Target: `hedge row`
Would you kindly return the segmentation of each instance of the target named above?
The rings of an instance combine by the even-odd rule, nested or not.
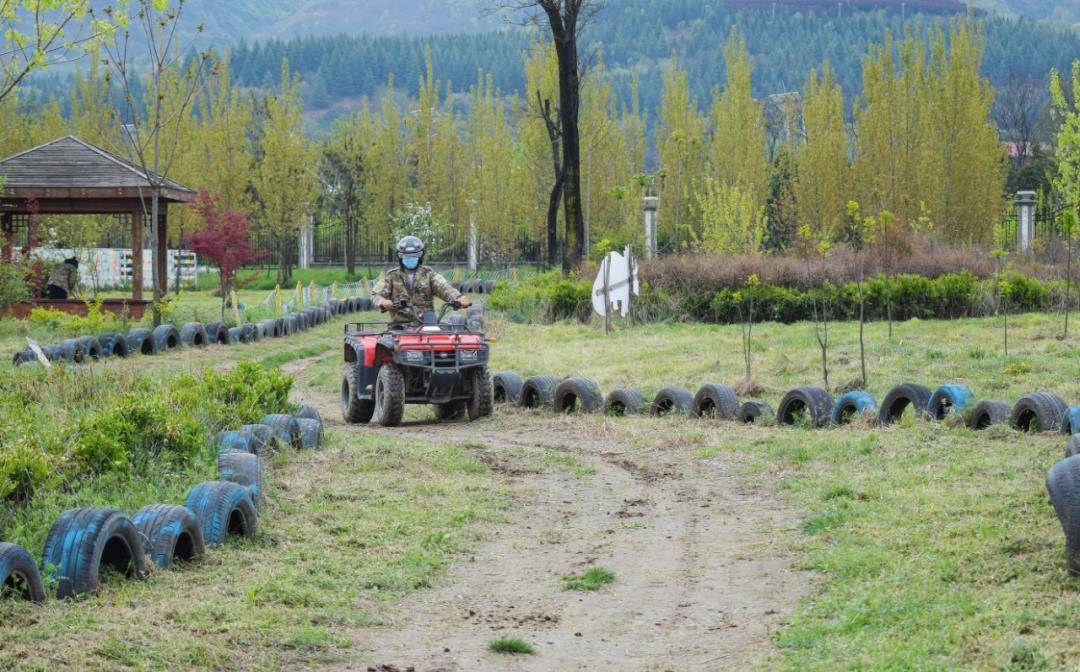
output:
[[[885,319],[890,296],[893,319],[947,319],[994,315],[997,311],[999,292],[1007,297],[1006,304],[1010,312],[1040,311],[1061,307],[1065,283],[1040,281],[1012,273],[1004,281],[982,280],[965,271],[929,279],[918,275],[874,276],[863,283],[867,320]],[[824,286],[808,290],[764,284],[738,290],[724,289],[713,292],[690,289],[652,288],[646,284],[636,306],[636,316],[646,321],[691,320],[714,323],[738,323],[752,296],[755,321],[790,323],[814,319],[814,309],[821,311],[822,299],[827,299],[830,319],[850,320],[858,318],[860,310],[858,285],[852,282],[837,286],[827,282]],[[591,283],[564,279],[554,274],[543,274],[515,286],[503,282],[497,285],[487,306],[502,311],[513,321],[526,322],[551,321],[572,318],[588,320],[591,312]],[[1074,288],[1071,301],[1075,307],[1080,293]]]

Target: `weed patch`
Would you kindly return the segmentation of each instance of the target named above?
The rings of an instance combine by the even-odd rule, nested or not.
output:
[[[515,638],[499,638],[489,642],[488,648],[493,652],[507,654],[531,654],[535,653],[534,647],[523,640]]]
[[[615,573],[609,570],[599,567],[593,567],[581,574],[573,575],[567,575],[562,577],[563,585],[565,590],[575,590],[585,592],[592,592],[612,583],[615,578]]]

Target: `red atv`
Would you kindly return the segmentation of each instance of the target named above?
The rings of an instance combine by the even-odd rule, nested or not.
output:
[[[490,415],[493,407],[492,385],[488,368],[489,340],[481,333],[470,330],[468,324],[460,320],[443,321],[449,309],[461,309],[458,302],[446,303],[437,317],[431,311],[419,316],[413,307],[402,301],[395,304],[395,310],[408,313],[414,318],[410,323],[390,326],[370,323],[354,323],[345,325],[344,354],[346,365],[341,388],[341,404],[344,421],[351,423],[366,423],[372,420],[389,427],[401,425],[405,404],[432,404],[441,420],[457,419],[467,414],[470,421]]]

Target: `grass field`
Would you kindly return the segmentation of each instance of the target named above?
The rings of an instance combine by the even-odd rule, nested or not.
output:
[[[763,488],[801,512],[788,543],[799,567],[820,577],[774,638],[778,651],[760,664],[767,670],[1076,670],[1080,660],[1080,580],[1065,574],[1062,533],[1046,496],[1045,471],[1063,455],[1064,437],[1024,435],[1003,427],[975,433],[954,422],[927,424],[910,418],[884,431],[866,425],[815,431],[665,418],[555,418],[503,411],[489,423],[488,433],[512,426],[542,433],[552,422],[584,435],[600,433],[628,452],[685,451],[689,461],[732,460],[747,483]],[[200,566],[155,575],[149,583],[113,585],[98,597],[40,608],[8,603],[0,605],[0,664],[6,669],[106,668],[123,669],[296,669],[302,662],[347,660],[364,641],[364,628],[388,619],[399,597],[430,585],[449,561],[474,544],[483,528],[496,529],[507,500],[505,474],[489,469],[470,445],[408,442],[332,431],[328,450],[314,455],[282,454],[272,465],[270,504],[259,538],[212,554]],[[967,384],[977,397],[1012,401],[1033,390],[1055,391],[1072,403],[1080,403],[1080,337],[1058,341],[1059,317],[1026,314],[1010,320],[1010,358],[1001,357],[1001,324],[996,319],[901,323],[890,340],[882,323],[867,331],[869,388],[879,400],[894,383]],[[630,385],[650,394],[667,385],[736,384],[743,378],[739,328],[700,325],[650,325],[604,333],[582,325],[513,326],[494,317],[494,369],[560,376],[588,375],[606,390]],[[290,339],[97,365],[149,368],[163,376],[200,366],[226,366],[240,358],[303,368],[298,394],[336,395],[340,378],[340,320]],[[755,328],[754,377],[771,405],[795,385],[820,384],[820,357],[811,324]],[[857,325],[841,324],[832,327],[830,384],[845,385],[858,377]],[[0,341],[0,356],[22,346],[12,329]],[[430,417],[428,409],[414,408],[409,418]],[[552,590],[565,592],[555,576]]]

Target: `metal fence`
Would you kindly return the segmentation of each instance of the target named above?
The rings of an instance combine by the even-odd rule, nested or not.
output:
[[[1080,203],[1068,203],[1058,195],[1037,197],[1033,218],[1033,240],[1048,240],[1064,238],[1066,213],[1080,211]],[[1019,209],[1016,203],[1008,203],[995,240],[1006,250],[1016,250],[1020,248],[1019,217]]]

